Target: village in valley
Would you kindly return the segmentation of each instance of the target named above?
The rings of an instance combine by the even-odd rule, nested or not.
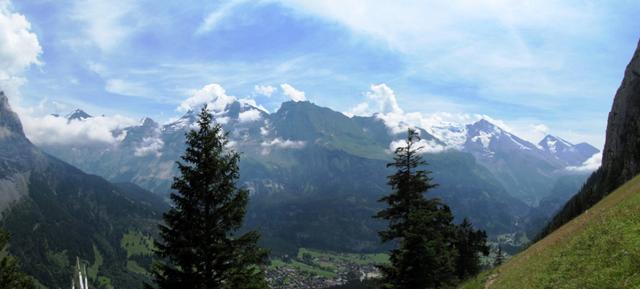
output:
[[[267,279],[272,289],[279,289],[300,288],[307,289],[316,288],[329,288],[334,286],[343,285],[350,281],[370,279],[379,277],[380,273],[376,265],[383,264],[388,262],[388,256],[385,254],[355,254],[339,253],[311,250],[302,248],[298,252],[297,256],[284,256],[281,258],[272,260],[270,266],[266,271]]]

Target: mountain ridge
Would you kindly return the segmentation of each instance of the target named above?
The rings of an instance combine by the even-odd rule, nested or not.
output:
[[[335,231],[336,224],[353,228],[342,243],[352,245],[345,247],[323,248],[338,250],[375,250],[377,224],[372,222],[357,222],[355,218],[338,209],[338,216],[316,226],[303,226],[301,220],[326,219],[328,212],[336,212],[339,201],[350,203],[361,216],[372,214],[379,205],[376,201],[388,190],[385,181],[389,171],[385,168],[395,144],[402,141],[403,134],[393,129],[382,115],[349,117],[339,112],[308,102],[285,102],[279,110],[269,114],[248,101],[221,101],[209,107],[215,119],[229,133],[230,147],[242,153],[240,164],[240,183],[250,190],[252,199],[247,220],[248,226],[267,228],[266,241],[286,239],[292,244],[332,244],[323,236],[318,236],[317,232]],[[532,144],[498,127],[486,120],[480,120],[475,127],[495,130],[500,133],[489,139],[488,147],[495,151],[495,157],[484,159],[473,153],[486,153],[479,139],[474,143],[475,132],[473,123],[463,130],[468,146],[457,151],[425,129],[419,128],[425,155],[436,180],[441,186],[432,193],[448,202],[458,217],[467,216],[492,235],[524,231],[524,227],[533,212],[534,203],[553,193],[554,184],[564,173],[564,165]],[[125,136],[118,143],[104,147],[73,145],[57,146],[44,146],[47,151],[91,172],[116,182],[133,182],[162,196],[167,195],[175,169],[174,163],[184,150],[184,133],[195,126],[195,112],[187,111],[178,119],[165,124],[157,124],[151,120],[143,120],[140,124],[114,131],[114,136]],[[533,167],[517,176],[495,173],[509,169],[498,167],[507,160],[510,166],[519,168],[523,162],[554,162],[546,167]],[[311,206],[315,202],[334,208],[323,207],[305,212],[292,221],[288,212]],[[527,180],[531,174],[541,170],[548,172],[540,182],[534,183]],[[529,190],[516,191],[512,188],[528,186]],[[504,158],[510,154],[524,155],[519,158]],[[521,153],[523,146],[536,153]],[[564,202],[567,194],[558,194],[558,199]],[[273,220],[266,223],[260,219]]]

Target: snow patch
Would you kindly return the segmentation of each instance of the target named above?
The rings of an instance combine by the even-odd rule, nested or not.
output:
[[[472,137],[471,140],[473,142],[480,142],[485,150],[489,150],[489,146],[494,135],[495,134],[488,133],[484,131],[480,131],[479,134],[479,135]]]

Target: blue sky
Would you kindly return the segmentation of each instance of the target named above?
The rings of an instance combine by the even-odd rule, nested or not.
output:
[[[439,112],[483,114],[502,121],[515,132],[531,140],[549,131],[575,142],[586,141],[602,147],[607,114],[613,97],[640,36],[640,4],[636,1],[457,1],[357,1],[231,0],[227,1],[41,0],[16,1],[0,0],[4,15],[22,15],[31,26],[22,28],[36,37],[41,50],[16,69],[4,68],[5,74],[21,80],[11,101],[26,113],[65,113],[77,106],[93,114],[118,114],[134,118],[147,116],[163,122],[179,115],[178,106],[198,89],[213,83],[221,85],[229,95],[252,98],[271,111],[290,98],[280,85],[287,84],[304,93],[308,100],[344,112],[355,112],[354,107],[373,100],[368,93],[376,83],[390,87],[403,113],[418,112],[424,114]],[[276,89],[270,97],[256,92],[256,85],[271,86]],[[371,113],[384,106],[372,105],[358,113]],[[0,49],[0,63],[12,50]]]

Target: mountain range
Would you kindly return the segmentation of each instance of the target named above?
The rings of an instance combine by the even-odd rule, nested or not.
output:
[[[390,124],[383,115],[349,117],[339,112],[307,102],[284,102],[276,112],[269,113],[249,101],[216,99],[208,106],[215,118],[229,134],[230,146],[241,153],[241,185],[249,189],[252,195],[247,222],[248,227],[261,229],[265,243],[276,251],[286,251],[301,246],[350,251],[373,251],[381,249],[376,234],[381,224],[370,218],[380,206],[376,201],[389,190],[385,177],[391,173],[385,166],[391,159],[391,152],[402,140],[404,131],[393,129],[399,124]],[[468,217],[492,236],[516,232],[534,232],[579,188],[587,173],[570,171],[565,168],[584,162],[599,150],[587,144],[572,145],[558,137],[548,136],[537,146],[484,119],[475,123],[419,128],[425,157],[435,180],[440,185],[432,194],[448,203],[459,218]],[[43,150],[90,173],[102,176],[114,182],[132,182],[165,198],[170,191],[170,184],[176,172],[174,164],[184,150],[184,133],[195,126],[196,112],[188,111],[178,119],[162,125],[146,117],[138,125],[112,130],[116,144],[42,144]],[[92,117],[81,109],[67,115],[67,122],[82,122]],[[538,206],[543,199],[552,209],[539,210]],[[567,178],[577,180],[568,183]]]

